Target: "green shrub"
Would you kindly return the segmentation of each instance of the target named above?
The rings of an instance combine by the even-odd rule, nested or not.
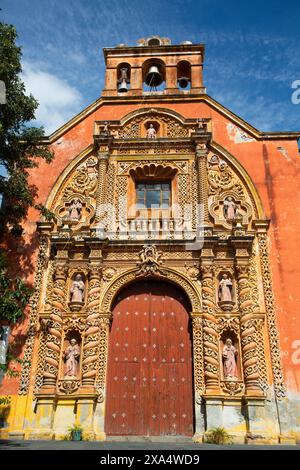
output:
[[[218,428],[213,428],[208,431],[205,435],[205,441],[206,443],[222,445],[226,444],[230,444],[232,443],[232,439],[231,437],[223,427],[216,427]]]

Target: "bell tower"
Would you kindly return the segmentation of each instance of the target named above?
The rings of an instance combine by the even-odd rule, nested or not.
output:
[[[178,45],[172,45],[170,39],[153,36],[146,39],[140,39],[136,46],[129,47],[123,43],[114,48],[104,48],[104,54],[106,66],[105,85],[102,96],[142,96],[150,94],[166,95],[191,94],[204,94],[203,79],[204,44],[193,44],[189,41],[185,41]]]

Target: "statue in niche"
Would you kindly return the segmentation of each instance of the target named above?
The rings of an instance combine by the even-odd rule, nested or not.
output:
[[[103,134],[109,135],[109,125],[108,121],[105,121],[104,123],[103,130]]]
[[[223,363],[224,373],[225,380],[238,380],[237,362],[236,358],[238,353],[234,345],[233,347],[232,341],[229,337],[224,344],[222,355],[223,359]]]
[[[83,303],[84,298],[85,286],[81,275],[77,274],[74,281],[73,282],[70,291],[71,296],[70,297],[70,301],[71,303],[76,302]]]
[[[68,209],[69,215],[69,217],[71,220],[78,221],[81,219],[82,205],[79,199],[74,199]]]
[[[224,216],[227,221],[231,221],[235,219],[237,207],[231,196],[228,196],[224,201]]]
[[[232,281],[228,276],[227,274],[223,274],[222,278],[219,283],[219,301],[222,302],[231,302],[233,301],[232,296],[232,285],[233,287]]]
[[[78,372],[78,363],[80,355],[80,349],[76,339],[72,338],[70,341],[70,345],[66,348],[63,355],[65,360],[65,369],[64,378],[77,378]]]
[[[207,124],[200,118],[198,118],[197,121],[197,130],[198,132],[202,132],[206,131],[207,127]]]
[[[150,138],[155,139],[156,137],[156,131],[152,123],[151,123],[148,129],[147,130],[147,138]]]

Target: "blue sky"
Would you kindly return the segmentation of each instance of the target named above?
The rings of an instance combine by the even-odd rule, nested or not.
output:
[[[206,54],[204,76],[207,93],[261,130],[300,130],[300,105],[293,104],[291,100],[293,81],[300,80],[300,1],[251,1],[246,2],[229,0],[31,0],[0,0],[0,17],[2,21],[14,24],[17,28],[23,52],[23,77],[28,90],[40,101],[37,124],[43,124],[48,134],[100,96],[103,86],[104,74],[103,47],[113,47],[120,43],[135,45],[139,38],[157,35],[170,38],[174,44],[187,40],[206,43]]]

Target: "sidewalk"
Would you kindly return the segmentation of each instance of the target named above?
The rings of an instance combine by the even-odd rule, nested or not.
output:
[[[293,446],[285,445],[227,445],[223,446],[219,445],[172,442],[167,443],[157,442],[126,442],[78,441],[62,441],[52,440],[48,441],[36,440],[32,441],[26,440],[6,440],[2,439],[0,442],[0,450],[49,450],[93,450],[97,451],[118,450],[122,451],[133,450],[143,450],[147,451],[152,450],[169,450],[178,451],[191,450],[199,452],[206,450],[275,450],[300,450],[300,445]]]

